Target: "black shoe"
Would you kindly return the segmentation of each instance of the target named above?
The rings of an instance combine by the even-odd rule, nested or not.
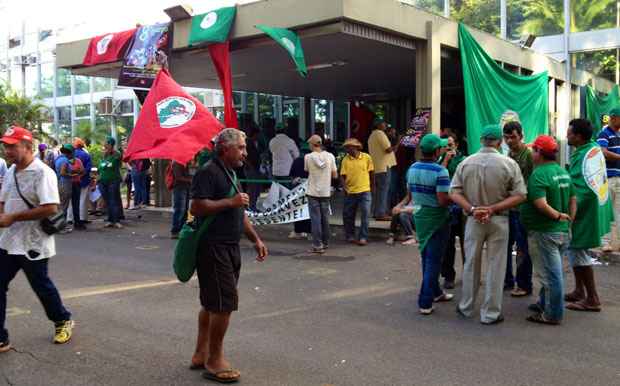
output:
[[[499,324],[505,321],[503,315],[500,314],[498,318],[490,322],[483,322],[481,321],[482,324],[487,325],[494,325]]]
[[[528,310],[537,313],[543,313],[544,311],[542,306],[538,303],[533,303],[528,306]]]
[[[452,281],[445,280],[444,283],[443,288],[446,289],[454,289],[455,287],[455,283],[456,282]]]
[[[7,340],[3,342],[0,342],[0,353],[3,353],[8,351],[11,349],[11,345],[9,341],[10,340]]]

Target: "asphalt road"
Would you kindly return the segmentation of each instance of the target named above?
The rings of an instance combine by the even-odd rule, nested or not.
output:
[[[538,326],[526,322],[528,299],[505,298],[505,324],[484,327],[476,319],[466,320],[456,317],[453,303],[440,304],[436,313],[428,318],[417,314],[416,299],[421,274],[417,247],[387,246],[377,239],[364,248],[336,242],[324,257],[310,256],[308,242],[286,240],[289,225],[260,229],[272,253],[266,263],[256,263],[250,245],[244,242],[240,311],[235,313],[226,343],[228,357],[241,370],[243,385],[505,385],[619,385],[620,325],[620,266],[597,266],[596,275],[605,310],[599,314],[567,312],[563,327]],[[51,344],[52,327],[23,275],[19,274],[10,288],[8,325],[14,350],[0,356],[0,385],[196,385],[209,383],[187,368],[195,342],[196,316],[199,309],[197,282],[177,284],[171,272],[172,241],[167,238],[168,222],[161,216],[147,213],[148,220],[133,218],[124,230],[100,230],[101,223],[92,224],[90,231],[57,237],[59,255],[53,258],[49,269],[76,321],[74,340],[62,347]],[[572,275],[568,275],[568,286],[572,285]]]

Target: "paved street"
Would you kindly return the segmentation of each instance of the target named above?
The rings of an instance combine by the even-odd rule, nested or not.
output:
[[[575,385],[613,385],[620,379],[618,360],[620,341],[620,266],[597,266],[596,273],[605,311],[599,314],[567,313],[564,327],[536,326],[524,321],[529,300],[505,298],[505,324],[484,327],[476,320],[457,319],[453,304],[441,304],[433,317],[419,316],[415,301],[420,278],[418,247],[388,246],[378,239],[365,249],[336,242],[325,256],[311,256],[306,252],[310,243],[286,240],[289,226],[277,226],[260,230],[273,253],[265,264],[256,263],[249,244],[244,244],[240,312],[235,313],[227,341],[229,359],[242,371],[242,384],[247,385]],[[51,344],[52,327],[21,273],[10,288],[8,325],[14,350],[0,356],[0,385],[194,385],[206,383],[198,373],[186,369],[194,346],[198,306],[197,283],[176,284],[171,269],[172,241],[167,238],[168,224],[161,214],[147,213],[143,219],[131,218],[125,230],[95,230],[103,224],[93,223],[90,230],[57,237],[59,255],[52,259],[51,272],[77,322],[73,341],[63,347]]]

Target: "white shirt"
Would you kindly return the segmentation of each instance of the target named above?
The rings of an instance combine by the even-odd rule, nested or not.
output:
[[[294,141],[285,134],[281,133],[275,136],[269,143],[269,148],[272,154],[272,172],[274,176],[289,176],[292,164],[295,158],[299,157],[299,151],[297,146]]]
[[[337,171],[334,155],[326,151],[322,151],[320,152],[315,152],[305,155],[304,160],[304,169],[309,173],[307,195],[314,197],[331,197],[331,190],[332,174]]]
[[[0,230],[0,248],[5,250],[12,255],[24,255],[30,260],[40,260],[56,255],[54,237],[44,233],[40,225],[40,220],[22,221],[13,223],[10,227]],[[48,204],[60,204],[56,173],[36,157],[29,166],[17,173],[20,189],[25,198],[33,205],[38,206]],[[13,164],[6,174],[0,193],[0,200],[4,205],[4,212],[8,214],[29,210],[28,206],[19,195],[16,188],[14,174],[17,167]],[[40,255],[34,257],[28,256],[28,251],[34,251]]]
[[[6,162],[4,159],[0,158],[0,185],[1,185],[4,178],[8,169],[7,166]]]

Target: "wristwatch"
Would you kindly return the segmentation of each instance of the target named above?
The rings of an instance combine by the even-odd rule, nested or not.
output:
[[[476,207],[472,205],[469,211],[468,216],[469,216],[473,215],[474,211],[475,211]]]

